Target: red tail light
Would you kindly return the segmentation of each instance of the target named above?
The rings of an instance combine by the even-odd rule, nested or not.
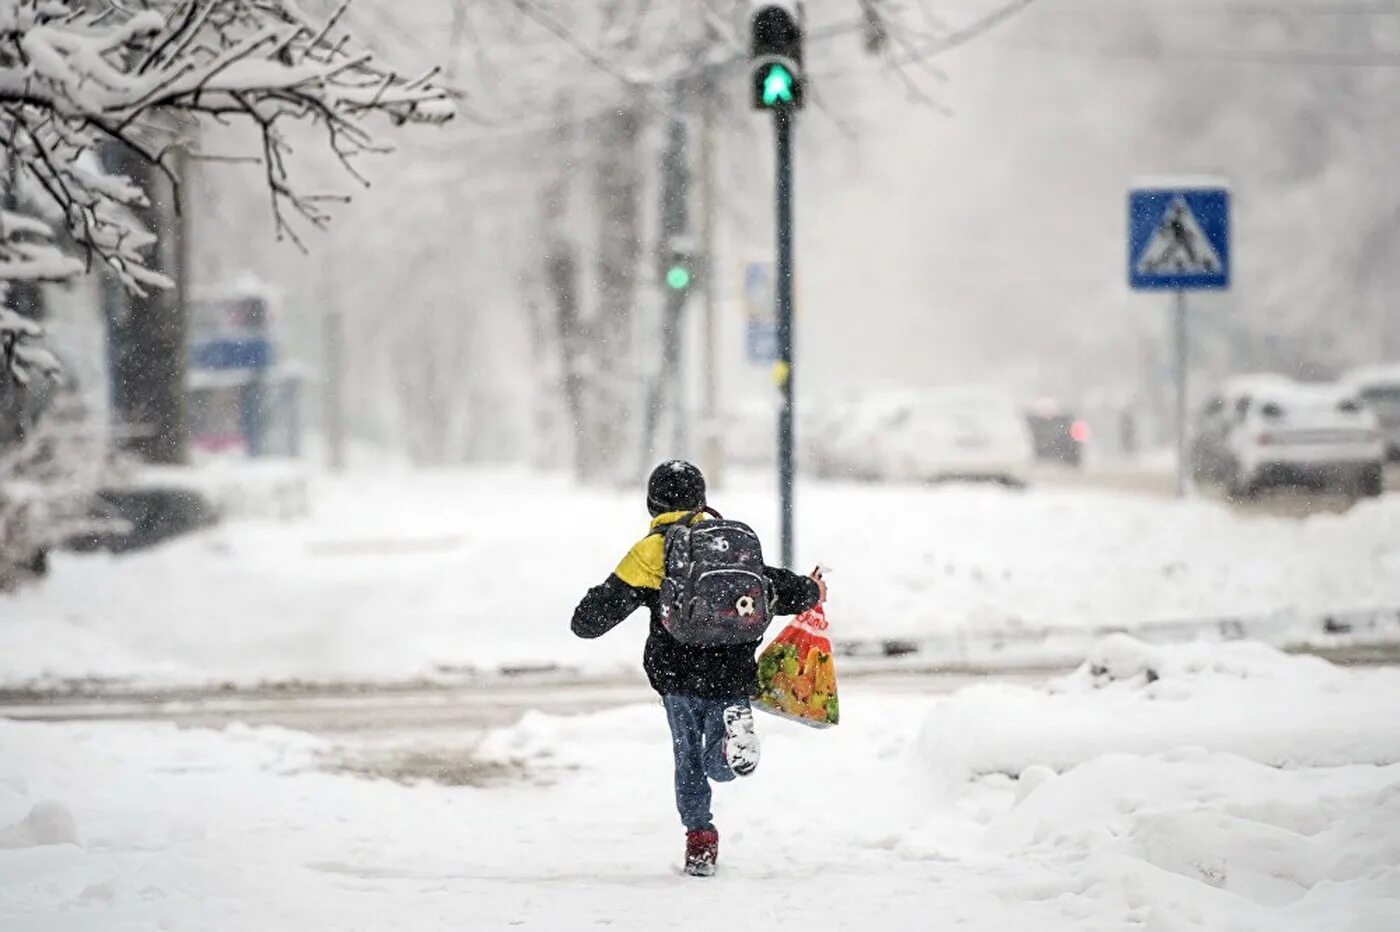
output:
[[[1069,431],[1069,435],[1071,439],[1078,443],[1083,443],[1088,441],[1091,435],[1090,429],[1087,423],[1082,420],[1076,420],[1071,425]]]

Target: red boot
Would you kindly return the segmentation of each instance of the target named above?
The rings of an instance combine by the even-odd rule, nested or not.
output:
[[[688,875],[707,877],[715,874],[718,851],[718,834],[716,830],[702,830],[688,831],[686,837],[685,871]]]

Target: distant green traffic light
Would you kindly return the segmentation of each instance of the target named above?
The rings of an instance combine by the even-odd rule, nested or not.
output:
[[[794,99],[794,79],[792,73],[781,64],[771,64],[763,82],[762,99],[764,104],[771,107],[779,103],[792,103]]]
[[[683,290],[690,284],[692,277],[691,272],[685,266],[679,265],[673,265],[666,271],[666,282],[669,287],[674,290]]]

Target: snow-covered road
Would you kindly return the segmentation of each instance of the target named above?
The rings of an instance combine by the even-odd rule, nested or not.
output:
[[[584,679],[543,676],[505,678],[466,685],[424,684],[309,684],[301,688],[197,689],[79,693],[0,693],[0,716],[19,721],[167,721],[184,726],[219,727],[236,722],[292,728],[320,734],[433,729],[479,728],[512,724],[529,711],[578,714],[651,701],[655,695],[641,676]],[[848,692],[885,694],[946,695],[970,685],[992,681],[1032,685],[1044,682],[1052,671],[1018,669],[998,672],[972,673],[916,669],[848,669],[842,665],[842,680]]]
[[[562,477],[519,472],[365,473],[313,480],[309,517],[236,521],[149,551],[121,556],[59,554],[48,579],[0,601],[0,685],[12,687],[92,680],[148,686],[305,681],[449,679],[511,668],[552,667],[596,675],[636,672],[646,625],[638,618],[594,642],[570,637],[567,620],[583,592],[604,577],[647,523],[639,493],[579,488]],[[799,504],[799,561],[832,566],[830,616],[836,641],[906,639],[937,644],[940,661],[994,662],[999,644],[1016,645],[1027,663],[1053,645],[1056,660],[1080,656],[1100,630],[1141,630],[1198,619],[1258,619],[1277,644],[1310,636],[1322,613],[1384,611],[1396,639],[1400,628],[1400,495],[1360,503],[1343,514],[1318,514],[1303,520],[1237,514],[1217,502],[1172,500],[1084,489],[913,488],[804,483]],[[769,478],[737,476],[714,500],[725,513],[746,519],[771,543],[775,513]]]
[[[167,694],[162,701],[9,707],[39,721],[0,720],[0,932],[70,930],[543,929],[900,929],[1393,932],[1400,916],[1400,669],[1346,669],[1247,642],[1152,647],[1121,635],[1082,647],[1093,655],[1071,676],[993,682],[856,677],[857,662],[843,657],[842,725],[824,733],[764,718],[764,759],[757,776],[717,791],[722,873],[709,883],[675,875],[681,848],[665,719],[636,674],[645,624],[639,619],[592,643],[568,635],[569,611],[645,524],[637,494],[579,489],[561,479],[514,472],[359,476],[313,483],[313,513],[304,519],[241,521],[128,557],[60,555],[48,580],[0,602],[0,684],[13,691],[69,683]],[[1389,498],[1302,520],[1239,515],[1217,505],[1083,490],[903,489],[811,484],[802,492],[801,559],[832,564],[832,633],[838,638],[943,638],[966,644],[1010,641],[1029,631],[1158,630],[1161,620],[1237,614],[1279,618],[1400,605],[1400,500]],[[771,537],[769,486],[737,481],[716,502]],[[589,680],[503,696],[506,667]],[[237,691],[269,682],[341,684],[339,692]]]
[[[472,731],[432,728],[387,739],[232,725],[216,730],[137,722],[0,723],[0,927],[9,932],[116,929],[727,929],[738,932],[800,924],[839,929],[1099,929],[1383,932],[1400,922],[1400,670],[1348,670],[1247,644],[1155,648],[1118,637],[1101,644],[1081,670],[1045,685],[988,683],[939,697],[853,687],[843,694],[843,723],[824,733],[764,717],[764,761],[756,777],[717,790],[722,872],[710,882],[675,875],[682,839],[671,806],[668,735],[655,701],[578,714],[531,712],[514,724]],[[376,765],[375,751],[395,753],[404,766],[392,771]]]

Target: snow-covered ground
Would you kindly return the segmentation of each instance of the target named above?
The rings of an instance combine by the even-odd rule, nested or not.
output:
[[[596,642],[578,641],[567,630],[572,609],[586,588],[601,580],[647,525],[640,491],[581,490],[564,479],[523,472],[377,473],[311,480],[309,517],[238,520],[147,552],[122,556],[56,554],[50,577],[0,602],[0,681],[11,685],[66,678],[105,677],[189,683],[278,679],[406,678],[512,666],[564,665],[592,672],[636,670],[646,626],[640,616]],[[1182,619],[1275,616],[1400,607],[1400,495],[1360,503],[1342,515],[1319,514],[1303,520],[1238,515],[1219,503],[1177,501],[1082,489],[916,488],[804,482],[798,489],[799,564],[832,566],[830,615],[836,639],[939,638],[968,650],[981,641],[1042,630],[1130,629]],[[711,498],[720,510],[754,524],[776,555],[775,507],[768,477],[740,477]]]
[[[329,740],[278,729],[181,730],[165,724],[0,724],[0,927],[10,932],[106,929],[610,929],[936,928],[1068,930],[1390,932],[1400,921],[1400,670],[1349,671],[1249,644],[1154,648],[1121,637],[1101,645],[1082,670],[1045,688],[978,686],[944,699],[844,692],[842,725],[823,733],[763,717],[764,761],[755,777],[716,790],[722,873],[710,881],[676,875],[682,836],[672,809],[668,736],[660,709],[650,704],[572,717],[530,713],[516,725],[492,731],[462,756],[524,767],[524,777],[484,788],[363,779],[327,767],[345,751]]]

